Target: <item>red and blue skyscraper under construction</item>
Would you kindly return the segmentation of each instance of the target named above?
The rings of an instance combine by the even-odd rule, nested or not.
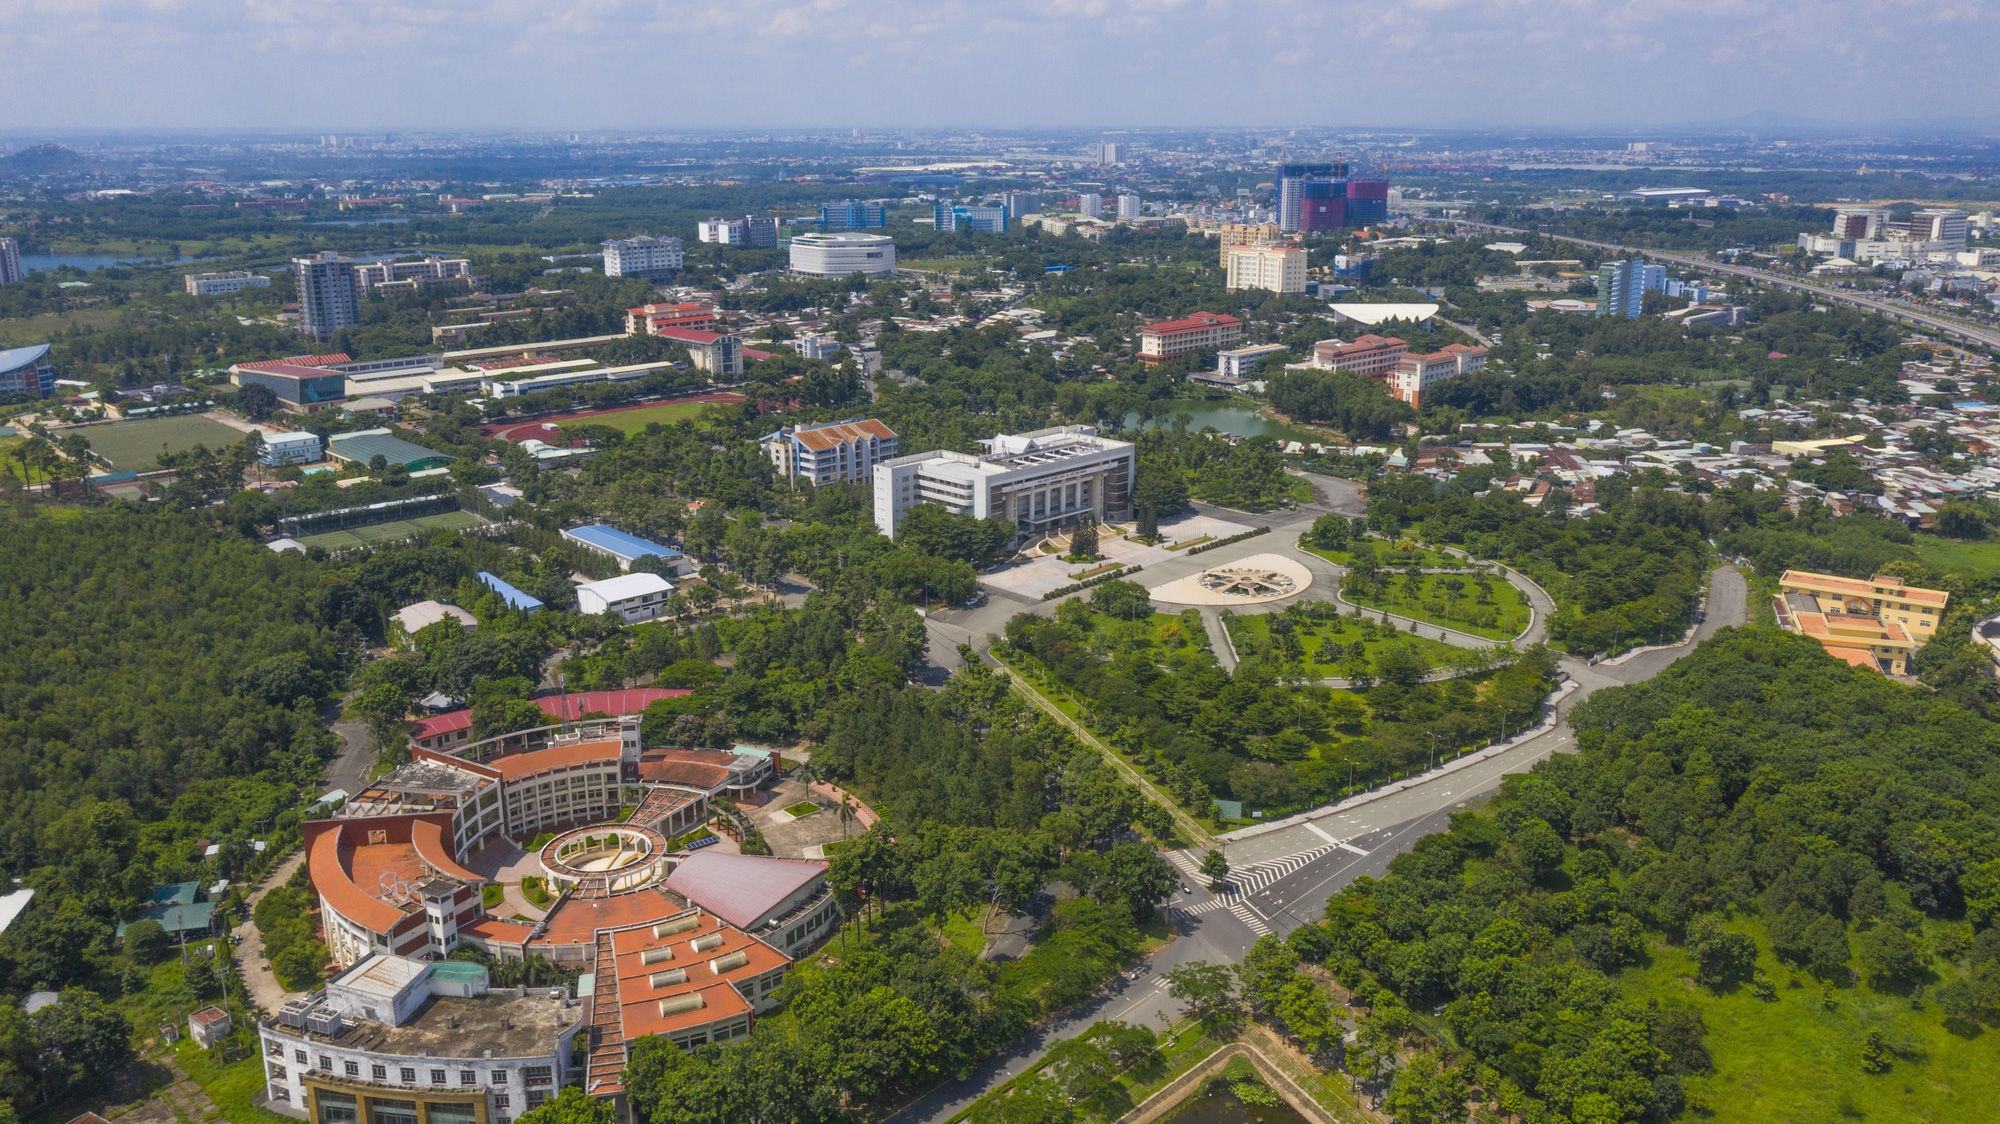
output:
[[[1281,230],[1305,234],[1363,226],[1387,219],[1388,181],[1350,177],[1347,163],[1321,164],[1286,164],[1279,167],[1279,220]]]

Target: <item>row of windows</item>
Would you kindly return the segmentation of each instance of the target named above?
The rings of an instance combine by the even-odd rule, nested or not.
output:
[[[552,1085],[554,1078],[553,1066],[526,1066],[521,1069],[523,1084],[531,1088]],[[397,1078],[402,1084],[413,1085],[418,1082],[419,1067],[401,1065],[397,1070]],[[427,1072],[430,1085],[444,1085],[450,1082],[450,1071],[444,1068],[429,1068]],[[460,1068],[457,1072],[459,1086],[475,1086],[479,1084],[477,1070]],[[488,1083],[495,1086],[506,1086],[510,1081],[509,1069],[489,1070]],[[342,1059],[342,1071],[346,1077],[360,1078],[362,1064],[356,1059]],[[382,1063],[372,1063],[369,1068],[371,1081],[388,1082],[389,1067]],[[317,1057],[319,1071],[330,1073],[334,1072],[334,1062],[331,1056],[322,1054]],[[293,1060],[301,1065],[309,1065],[309,1055],[305,1049],[293,1049]],[[273,1078],[287,1077],[286,1067],[274,1061],[270,1068]],[[283,1047],[274,1041],[268,1050],[273,1059],[282,1059]]]

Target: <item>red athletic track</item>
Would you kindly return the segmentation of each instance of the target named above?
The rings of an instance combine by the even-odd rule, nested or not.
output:
[[[717,392],[699,396],[651,402],[634,405],[545,417],[525,422],[506,423],[481,427],[481,432],[488,437],[497,437],[517,442],[532,438],[542,438],[547,431],[541,429],[544,424],[561,424],[610,414],[672,405],[713,403],[722,404],[737,404],[746,400],[744,395],[732,392]]]

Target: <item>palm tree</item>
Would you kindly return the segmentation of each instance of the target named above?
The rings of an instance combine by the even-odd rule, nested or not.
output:
[[[859,817],[851,795],[843,792],[837,814],[843,829],[843,841],[848,838],[850,825]]]

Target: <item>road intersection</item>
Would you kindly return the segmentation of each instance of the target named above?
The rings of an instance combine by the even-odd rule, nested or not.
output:
[[[1449,828],[1449,816],[1498,788],[1504,775],[1526,771],[1549,754],[1573,748],[1574,738],[1561,719],[1596,690],[1647,680],[1720,629],[1748,621],[1748,583],[1733,566],[1713,570],[1699,623],[1681,643],[1631,654],[1616,664],[1561,659],[1564,687],[1547,706],[1541,724],[1485,750],[1445,763],[1430,771],[1281,822],[1223,837],[1223,852],[1233,872],[1220,893],[1212,893],[1198,871],[1202,850],[1171,851],[1168,857],[1182,877],[1182,884],[1163,906],[1177,937],[1076,1012],[1044,1025],[965,1079],[941,1086],[890,1118],[902,1124],[944,1122],[1031,1064],[1050,1046],[1104,1019],[1159,1026],[1180,1016],[1182,1007],[1165,992],[1163,973],[1193,962],[1234,963],[1262,936],[1285,933],[1321,918],[1326,901],[1357,877],[1382,877],[1391,861],[1426,835]],[[1282,549],[1340,571],[1290,545],[1315,517],[1330,512],[1358,514],[1363,507],[1355,484],[1312,475],[1317,502],[1260,518],[1272,532],[1192,559],[1176,559],[1147,570],[1150,585],[1262,552]],[[988,635],[999,633],[1016,612],[1052,612],[1058,601],[1034,603],[995,595],[980,607],[935,614],[929,620],[933,662],[943,670],[960,666],[958,645],[967,644],[984,659]],[[1245,607],[1245,612],[1282,610],[1284,602]],[[1300,596],[1330,598],[1317,582]]]

